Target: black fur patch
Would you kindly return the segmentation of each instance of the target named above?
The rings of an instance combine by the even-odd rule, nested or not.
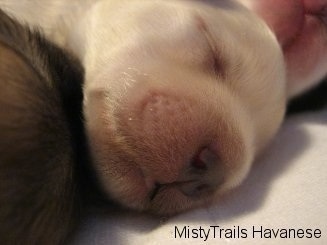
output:
[[[289,115],[292,114],[303,112],[320,110],[326,108],[327,104],[327,77],[324,81],[314,88],[304,94],[297,97],[290,101],[288,105],[288,108],[287,112]]]

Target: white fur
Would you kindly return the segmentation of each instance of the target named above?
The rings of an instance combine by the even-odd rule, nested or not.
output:
[[[58,0],[36,1],[0,0],[0,6],[20,19],[44,29],[47,36],[79,57],[86,69],[85,96],[85,111],[87,128],[95,165],[104,188],[115,200],[129,207],[161,213],[172,213],[200,205],[240,183],[245,177],[254,159],[268,143],[279,127],[285,110],[286,96],[285,67],[281,50],[274,35],[264,22],[239,3],[233,1],[139,0],[124,0],[72,1]],[[187,164],[183,157],[192,155],[201,140],[207,142],[208,138],[221,160],[226,180],[212,195],[194,199],[183,195],[171,184],[152,201],[147,200],[154,183],[177,183]],[[174,104],[170,106],[154,104],[154,99],[159,103]],[[160,120],[147,110],[158,112]]]

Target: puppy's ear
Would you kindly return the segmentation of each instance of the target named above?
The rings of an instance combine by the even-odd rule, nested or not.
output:
[[[76,141],[83,140],[81,108],[82,102],[82,85],[83,71],[78,62],[64,51],[55,46],[42,37],[38,32],[31,31],[6,15],[0,9],[0,244],[12,245],[17,244],[46,244],[50,245],[63,244],[79,216],[79,209],[80,197],[77,186],[78,173],[76,164],[78,147]]]

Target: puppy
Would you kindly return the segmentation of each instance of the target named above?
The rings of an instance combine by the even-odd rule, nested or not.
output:
[[[228,190],[240,184],[247,174],[254,160],[267,145],[278,129],[283,119],[287,100],[315,85],[327,72],[326,28],[322,11],[326,5],[325,1],[243,0],[162,0],[154,1],[146,0],[48,1],[42,4],[37,1],[2,1],[0,6],[28,23],[40,26],[52,40],[75,54],[81,61],[85,69],[84,103],[83,108],[93,164],[102,187],[111,199],[129,208],[161,214],[171,214],[209,203]]]
[[[17,23],[0,10],[0,244],[12,245],[23,244],[62,244],[72,230],[76,222],[81,208],[79,191],[80,187],[79,180],[81,166],[85,155],[83,147],[84,137],[82,122],[82,92],[83,70],[78,61],[51,43],[45,40],[41,34]]]

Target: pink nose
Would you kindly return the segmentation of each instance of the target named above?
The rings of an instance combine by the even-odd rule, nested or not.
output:
[[[179,182],[177,187],[181,190],[181,192],[187,196],[193,197],[197,197],[212,192],[220,185],[224,182],[224,171],[223,166],[218,156],[208,148],[202,148],[198,154],[196,154],[194,158],[189,165],[186,170],[182,171],[180,178],[183,179],[192,179],[189,181],[183,182]]]
[[[215,191],[224,181],[224,170],[216,154],[215,154],[206,148],[201,150],[189,164],[179,172],[178,178],[174,181],[170,183],[160,183],[156,182],[150,194],[150,199],[153,199],[161,189],[168,187],[173,187],[177,189],[187,197],[196,198],[207,195],[209,195]]]
[[[216,147],[217,138],[216,129],[211,121],[215,121],[214,116],[207,113],[204,106],[194,98],[182,97],[161,92],[149,92],[142,100],[139,107],[136,103],[135,108],[139,108],[127,117],[128,130],[134,140],[132,144],[136,146],[136,153],[140,158],[141,166],[154,180],[153,195],[162,188],[173,187],[179,190],[185,195],[191,197],[196,197],[208,194],[214,191],[224,180],[224,168]]]

